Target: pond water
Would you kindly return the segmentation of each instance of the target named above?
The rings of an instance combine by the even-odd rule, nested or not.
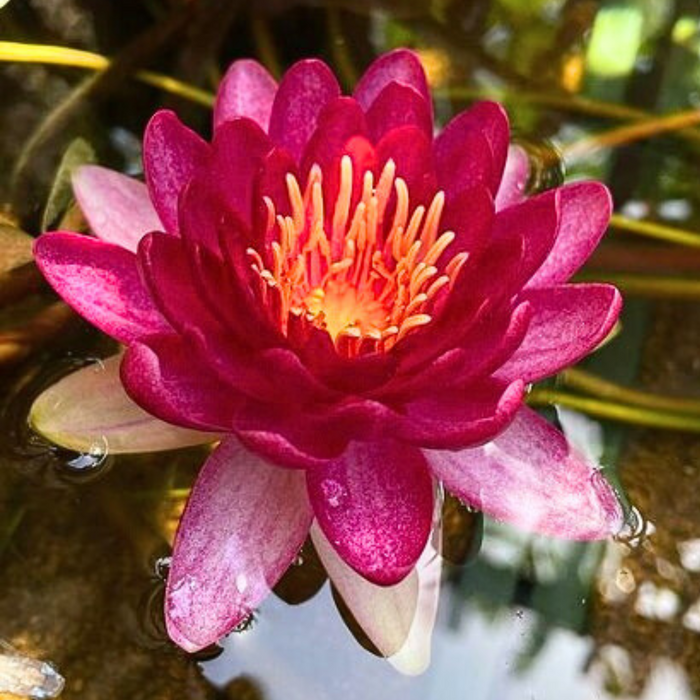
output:
[[[470,0],[315,2],[208,0],[14,0],[0,4],[0,40],[65,46],[117,57],[116,69],[98,81],[87,68],[3,60],[0,64],[0,373],[3,406],[0,434],[0,633],[10,657],[50,661],[65,679],[65,700],[212,698],[248,700],[343,700],[351,698],[469,700],[690,700],[700,697],[700,448],[697,406],[684,400],[700,396],[700,169],[700,130],[689,120],[658,126],[652,116],[693,109],[700,99],[700,4],[683,0]],[[131,78],[148,68],[211,91],[230,59],[256,56],[274,72],[307,55],[324,56],[349,87],[373,56],[402,44],[419,50],[436,94],[436,116],[441,123],[479,96],[504,100],[517,139],[528,151],[535,166],[531,187],[540,190],[572,178],[593,177],[606,182],[615,196],[616,225],[581,277],[618,282],[627,299],[617,337],[585,363],[585,371],[623,390],[613,395],[572,375],[543,389],[598,400],[567,403],[583,413],[559,415],[560,423],[600,459],[630,501],[629,529],[615,541],[581,544],[536,536],[487,519],[448,499],[443,509],[446,559],[430,668],[417,678],[403,675],[377,655],[331,586],[308,544],[269,600],[219,646],[188,656],[167,640],[161,606],[174,530],[205,451],[197,448],[153,455],[74,454],[53,448],[28,430],[27,413],[32,400],[56,378],[116,351],[112,343],[66,310],[42,283],[28,259],[28,244],[14,229],[35,233],[77,216],[56,173],[64,153],[77,136],[89,143],[100,163],[138,175],[140,135],[150,113],[164,104],[206,134],[211,114],[203,105]],[[630,233],[638,220],[663,224],[662,228]],[[646,133],[622,128],[646,123]]]

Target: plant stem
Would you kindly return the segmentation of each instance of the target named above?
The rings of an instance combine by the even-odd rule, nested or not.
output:
[[[438,90],[437,93],[452,99],[494,99],[505,102],[528,102],[563,110],[581,113],[589,116],[621,120],[653,120],[658,118],[646,111],[618,104],[596,100],[575,95],[560,94],[523,90],[512,91],[507,89],[451,87],[444,90]],[[677,132],[679,136],[700,144],[700,130],[692,128],[684,128]]]
[[[700,122],[700,110],[693,109],[642,120],[635,123],[588,136],[560,147],[560,153],[568,161],[576,160],[593,152],[605,148],[610,148],[628,144],[637,141],[652,138],[665,133],[675,131],[695,125]]]
[[[0,61],[60,65],[91,70],[99,72],[107,69],[111,63],[109,58],[96,53],[59,46],[20,43],[0,41]],[[144,70],[136,72],[136,78],[141,82],[201,105],[207,107],[211,107],[215,101],[212,93],[166,75],[150,71]]]
[[[577,410],[597,418],[612,420],[638,426],[666,429],[671,429],[695,433],[700,433],[700,417],[693,415],[660,411],[601,399],[581,396],[553,389],[539,388],[533,390],[529,395],[527,401],[530,406],[544,406],[559,405]]]
[[[590,394],[600,399],[610,400],[660,411],[666,411],[689,414],[700,417],[700,399],[663,395],[634,389],[620,385],[578,368],[570,368],[562,372],[559,377],[562,383],[569,388],[581,391]]]
[[[649,275],[639,275],[631,273],[611,273],[599,271],[586,271],[577,274],[576,281],[597,282],[603,282],[614,284],[624,293],[631,296],[654,299],[662,298],[666,299],[700,301],[700,279],[686,279],[667,276]]]
[[[700,233],[682,229],[654,222],[632,219],[617,214],[613,214],[610,221],[610,226],[614,229],[646,237],[665,241],[671,243],[693,247],[700,247]]]

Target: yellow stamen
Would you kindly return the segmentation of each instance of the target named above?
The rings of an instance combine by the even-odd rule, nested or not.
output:
[[[313,164],[303,188],[294,174],[286,174],[285,181],[291,212],[279,212],[270,197],[263,197],[267,212],[266,237],[268,253],[249,248],[246,252],[261,284],[256,293],[284,334],[292,320],[295,328],[300,324],[312,324],[330,333],[339,354],[350,357],[369,352],[386,352],[410,333],[430,323],[432,306],[439,291],[453,284],[468,255],[464,252],[457,253],[446,264],[440,261],[457,236],[451,231],[440,233],[440,221],[445,204],[444,192],[437,192],[427,206],[419,205],[411,210],[408,186],[396,173],[396,163],[388,159],[377,179],[371,170],[362,175],[362,191],[354,193],[356,204],[352,206],[355,175],[351,158],[344,155],[339,164],[338,192],[333,202],[324,201],[322,169]],[[390,204],[394,215],[384,220]]]

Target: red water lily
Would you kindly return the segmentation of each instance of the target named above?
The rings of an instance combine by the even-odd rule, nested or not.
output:
[[[147,450],[221,439],[196,482],[177,535],[167,589],[166,613],[170,637],[187,650],[202,648],[230,630],[260,602],[294,559],[311,526],[329,568],[393,590],[412,578],[431,531],[437,483],[491,516],[549,535],[578,539],[602,538],[619,529],[623,517],[616,495],[595,466],[570,449],[561,433],[522,403],[527,386],[579,360],[606,339],[622,305],[617,290],[609,285],[567,283],[601,238],[610,216],[610,198],[603,184],[582,181],[527,198],[528,161],[523,149],[509,146],[508,120],[501,106],[485,101],[456,116],[435,138],[431,98],[421,64],[413,53],[400,49],[379,58],[363,76],[351,97],[343,96],[333,73],[319,60],[304,60],[291,67],[278,85],[256,61],[236,61],[228,71],[217,95],[212,142],[207,143],[166,110],[156,113],[145,130],[144,149],[145,184],[100,167],[84,167],[75,178],[76,195],[96,238],[68,232],[49,233],[36,242],[36,260],[49,282],[80,314],[126,346],[119,385],[116,359],[104,371],[84,370],[49,390],[34,406],[32,420],[40,431],[68,447],[84,448],[95,439],[105,440],[111,451]]]

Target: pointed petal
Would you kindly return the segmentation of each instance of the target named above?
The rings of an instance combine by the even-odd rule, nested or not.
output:
[[[234,417],[240,410],[244,400],[235,390],[221,382],[217,376],[211,373],[206,362],[198,357],[195,348],[181,337],[171,333],[149,336],[131,344],[127,349],[121,368],[121,378],[128,395],[147,411],[163,420],[180,426],[208,431],[227,432],[232,429]]]
[[[518,300],[530,303],[533,314],[528,331],[521,345],[497,373],[498,377],[509,381],[519,378],[528,383],[538,381],[574,364],[594,350],[607,336],[612,329],[620,313],[622,301],[619,291],[613,286],[602,284],[577,284],[524,291]]]
[[[153,116],[146,127],[143,143],[143,157],[146,179],[152,202],[167,232],[178,233],[178,199],[180,192],[198,168],[205,163],[209,155],[209,145],[194,132],[182,124],[173,111],[161,110]]]
[[[522,201],[525,197],[525,191],[530,175],[530,166],[528,154],[522,146],[512,145],[509,148],[502,179],[495,199],[496,207],[499,211]]]
[[[529,408],[523,407],[511,425],[493,441],[481,447],[458,452],[430,451],[425,454],[435,474],[454,495],[494,518],[508,522],[516,526],[550,536],[576,540],[602,539],[619,531],[623,522],[623,513],[616,493],[600,472],[597,466],[588,462],[568,445],[561,432]]]
[[[433,510],[433,485],[420,450],[396,442],[351,443],[342,456],[321,467],[307,470],[307,482],[311,503],[321,528],[344,560],[364,577],[380,585],[396,584],[411,571],[424,547],[430,530]]]
[[[222,199],[246,225],[250,226],[253,214],[255,180],[261,169],[264,159],[271,151],[272,145],[266,133],[255,123],[247,119],[237,119],[224,124],[216,131],[212,145],[213,156],[211,173],[202,182],[213,191],[218,190]]]
[[[524,393],[524,383],[517,380],[508,384],[488,378],[463,387],[444,388],[433,392],[426,391],[420,398],[405,404],[402,416],[395,421],[394,435],[399,439],[420,447],[429,447],[439,449],[457,449],[482,443],[494,437],[508,425],[520,407]]]
[[[246,117],[256,122],[263,130],[267,131],[273,102],[277,89],[277,83],[265,68],[257,61],[248,59],[234,61],[226,72],[218,88],[214,110],[214,126],[215,130],[225,122],[238,117]]]
[[[426,75],[419,58],[414,52],[406,49],[398,49],[382,55],[370,65],[356,86],[354,96],[365,111],[369,110],[372,104],[385,87],[390,83],[394,82],[411,88],[421,95],[428,105],[432,105]]]
[[[600,182],[579,182],[559,188],[560,198],[560,223],[557,237],[547,259],[529,282],[528,287],[549,286],[566,282],[585,262],[597,246],[607,228],[612,210],[612,200],[609,190]]]
[[[334,75],[327,65],[320,60],[310,59],[297,62],[285,74],[280,83],[273,105],[270,120],[269,134],[274,143],[287,149],[298,163],[306,146],[316,128],[319,116],[325,106],[332,100],[340,96],[340,89]]]
[[[295,558],[307,535],[312,517],[302,472],[275,467],[243,448],[235,438],[226,438],[206,462],[195,484],[177,532],[167,584],[165,608],[167,629],[172,640],[187,651],[193,652],[210,645],[229,632],[261,603]]]
[[[388,657],[397,653],[406,642],[416,613],[419,588],[418,577],[414,570],[399,583],[392,586],[379,586],[366,580],[345,563],[329,542],[317,522],[313,522],[311,533],[314,546],[330,578],[355,618],[375,645],[383,655]]]
[[[87,165],[78,169],[73,176],[73,188],[80,207],[88,222],[92,231],[98,238],[121,246],[134,252],[141,237],[151,231],[162,230],[163,226],[151,202],[146,185],[135,179],[109,169],[92,165]]]
[[[62,298],[80,314],[104,332],[121,342],[128,343],[144,335],[168,330],[169,326],[156,307],[141,280],[135,255],[119,246],[79,234],[67,232],[54,232],[38,237],[34,248],[36,261],[43,275]]]
[[[411,125],[419,129],[427,138],[432,139],[433,133],[433,127],[431,106],[422,95],[412,88],[396,82],[390,82],[381,92],[374,101],[367,113],[367,121],[371,136],[375,143],[385,134],[393,129]]]
[[[448,193],[457,193],[466,186],[474,185],[474,177],[478,175],[480,180],[489,185],[494,196],[499,189],[508,151],[509,139],[509,126],[507,114],[501,105],[494,102],[485,101],[477,103],[469,109],[459,114],[448,123],[435,140],[435,154],[441,186],[445,187]]]
[[[79,370],[65,377],[44,391],[34,402],[31,408],[29,420],[33,429],[51,442],[64,448],[80,452],[89,452],[95,449],[112,454],[160,451],[213,442],[219,438],[216,434],[183,429],[161,421],[144,411],[128,397],[121,383],[119,375],[120,356],[115,356]]]

